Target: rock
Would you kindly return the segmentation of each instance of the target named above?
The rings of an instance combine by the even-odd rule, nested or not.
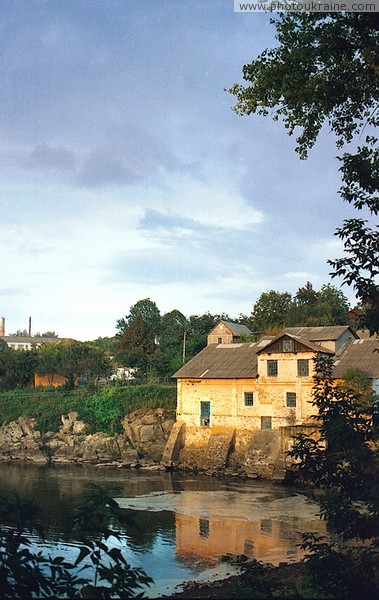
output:
[[[162,409],[155,409],[147,413],[141,410],[133,412],[124,419],[124,433],[113,436],[100,432],[86,435],[86,424],[78,418],[78,413],[73,411],[61,417],[62,424],[58,432],[48,432],[43,435],[36,429],[36,420],[26,417],[21,417],[15,421],[0,426],[0,460],[29,460],[35,462],[53,462],[62,463],[67,462],[101,464],[122,466],[126,468],[149,468],[154,465],[158,466],[167,440],[174,421],[172,413]]]

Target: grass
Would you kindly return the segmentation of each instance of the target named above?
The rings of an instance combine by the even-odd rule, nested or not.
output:
[[[128,386],[112,386],[95,390],[80,386],[70,391],[65,388],[44,387],[12,390],[0,394],[0,425],[17,419],[22,416],[36,419],[37,427],[43,434],[48,431],[57,432],[62,424],[61,416],[71,411],[76,411],[80,419],[88,425],[88,433],[102,432],[114,434],[122,431],[122,420],[130,413],[138,409],[148,410],[158,408],[164,408],[168,410],[175,410],[176,404],[176,387],[171,385],[148,384]]]

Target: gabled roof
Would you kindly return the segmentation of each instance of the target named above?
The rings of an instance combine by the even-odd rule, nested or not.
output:
[[[270,348],[271,348],[275,345],[277,341],[283,338],[289,338],[297,342],[303,346],[311,351],[316,352],[322,352],[330,354],[334,354],[334,352],[315,343],[304,337],[290,334],[286,331],[280,333],[267,343],[264,347],[259,349],[257,354],[270,352]]]
[[[337,340],[344,332],[349,331],[356,339],[358,336],[351,327],[342,325],[342,326],[309,327],[285,327],[284,332],[297,336],[300,336],[307,339],[311,341],[324,341],[328,340],[333,341]]]
[[[340,379],[348,368],[358,368],[366,373],[370,378],[379,378],[379,337],[372,337],[370,338],[353,340],[348,344],[342,348],[341,352],[337,354],[336,358],[334,362],[335,366],[333,372],[333,376]]]
[[[173,378],[219,379],[253,378],[257,376],[257,352],[260,348],[257,343],[250,343],[232,344],[210,344],[174,374]]]
[[[238,337],[244,335],[251,335],[252,333],[247,326],[240,324],[223,320],[220,320],[211,331],[210,333],[212,333],[215,328],[221,323],[222,323],[231,331],[233,335]]]

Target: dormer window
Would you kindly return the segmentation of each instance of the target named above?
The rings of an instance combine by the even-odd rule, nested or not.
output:
[[[283,341],[283,352],[293,352],[293,340],[289,338],[284,338]]]

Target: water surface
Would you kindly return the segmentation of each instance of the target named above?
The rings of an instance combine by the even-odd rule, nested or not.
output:
[[[273,564],[285,561],[298,561],[302,556],[300,545],[300,531],[324,531],[324,526],[316,515],[317,507],[307,495],[298,490],[267,482],[226,480],[181,473],[139,471],[107,467],[62,465],[40,466],[21,463],[2,463],[0,469],[1,495],[16,493],[21,497],[33,499],[42,509],[43,521],[48,530],[47,542],[56,553],[72,559],[77,551],[70,533],[69,518],[89,482],[114,488],[114,495],[122,508],[131,511],[141,529],[124,531],[122,545],[128,561],[133,566],[142,567],[154,580],[154,586],[144,593],[153,597],[172,592],[176,584],[190,580],[222,576],[233,571],[231,566],[219,563],[220,556],[227,554],[241,554]]]

